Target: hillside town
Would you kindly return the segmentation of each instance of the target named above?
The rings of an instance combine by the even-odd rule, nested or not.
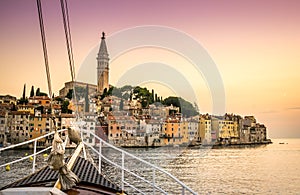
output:
[[[83,129],[88,130],[83,133],[83,140],[93,145],[97,144],[94,138],[89,132],[98,136],[118,146],[127,147],[143,147],[174,146],[176,145],[187,146],[219,144],[235,144],[268,143],[266,126],[259,123],[258,124],[254,116],[248,116],[242,117],[238,115],[230,114],[226,114],[223,116],[214,116],[207,114],[202,114],[190,117],[185,117],[179,112],[179,108],[172,105],[168,106],[160,104],[151,104],[147,108],[143,108],[139,100],[131,100],[123,102],[123,108],[119,109],[122,99],[115,96],[107,96],[100,101],[96,98],[90,98],[87,105],[82,98],[75,103],[65,97],[64,101],[60,101],[63,97],[55,98],[52,106],[54,110],[56,123],[58,129],[64,129],[73,125],[78,118],[75,110],[79,110],[80,119],[83,121]],[[0,96],[0,145],[11,144],[15,144],[29,140],[46,134],[51,131],[51,111],[50,98],[47,96],[34,96],[28,98],[28,103],[18,104],[17,98],[9,95]],[[47,137],[38,141],[37,146],[42,147],[49,146],[52,142],[53,137]],[[63,108],[66,101],[72,102],[68,105],[67,112]],[[63,132],[62,137],[66,136]]]
[[[53,116],[56,123],[56,129],[63,129],[74,126],[75,122],[80,120],[83,128],[82,139],[89,144],[98,145],[92,133],[117,146],[124,147],[149,147],[172,146],[195,146],[263,144],[272,142],[267,137],[267,131],[265,125],[257,122],[254,116],[242,116],[227,113],[222,116],[216,116],[208,114],[201,114],[188,102],[181,98],[173,97],[165,98],[159,97],[152,89],[151,93],[147,88],[125,86],[120,89],[109,85],[109,56],[105,41],[105,36],[103,32],[97,58],[97,85],[81,82],[71,81],[65,83],[58,96],[49,96],[32,86],[29,97],[26,94],[26,85],[24,85],[23,96],[19,99],[10,95],[0,95],[0,146],[15,144],[37,138],[54,130],[51,125]],[[49,136],[38,141],[37,146],[42,148],[51,145],[54,136]],[[63,139],[67,133],[61,133]]]

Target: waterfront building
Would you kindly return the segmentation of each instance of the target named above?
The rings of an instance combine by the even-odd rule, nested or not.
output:
[[[181,123],[179,123],[178,135],[179,137],[182,136],[181,143],[179,144],[186,144],[186,146],[189,142],[189,133],[188,129],[189,131],[188,126],[189,126],[188,123],[189,125],[188,121],[184,120],[182,120]]]
[[[242,121],[242,125],[245,125],[251,127],[251,126],[255,126],[256,122],[256,120],[254,116],[245,116],[243,120]]]
[[[200,138],[198,133],[199,131],[199,118],[198,120],[196,119],[191,119],[188,123],[188,136],[189,134],[188,138],[190,143],[195,144],[196,142],[200,142]]]
[[[240,133],[240,138],[239,136],[240,140],[240,143],[250,143],[250,127],[246,125],[245,125],[241,128]]]
[[[200,115],[199,124],[199,133],[201,140],[201,141],[203,144],[207,144],[211,143],[211,116],[207,114],[203,115]]]
[[[149,119],[148,121],[147,119],[146,129],[146,133],[149,138],[148,141],[148,145],[159,146],[157,145],[162,145],[162,140],[161,142],[160,138],[163,134],[162,129],[163,122],[159,120],[155,119]]]
[[[165,122],[163,126],[164,130],[164,138],[163,143],[166,145],[181,145],[183,142],[183,130],[182,132],[183,127],[186,127],[187,129],[187,125],[181,123],[181,118],[171,117],[169,117]]]
[[[100,46],[99,51],[97,57],[97,91],[99,94],[103,94],[106,88],[107,92],[109,89],[109,56],[105,40],[105,33],[103,32],[102,34]]]
[[[0,111],[0,146],[2,146],[6,144],[7,142],[7,141],[6,137],[9,132],[8,130],[7,121],[8,113],[3,111]]]
[[[219,138],[219,118],[215,117],[216,116],[211,116],[211,139],[212,143],[218,142],[217,141]]]
[[[96,122],[95,129],[95,133],[99,138],[103,139],[103,140],[108,142],[108,127],[107,123],[105,124],[104,124],[100,122]],[[99,143],[99,141],[100,140],[96,139],[95,143],[98,147]]]
[[[262,124],[256,123],[255,126],[251,126],[250,129],[250,142],[255,143],[259,143],[263,141],[266,141],[266,127]]]
[[[113,113],[116,115],[109,115],[107,116],[108,130],[108,139],[110,143],[112,143],[119,144],[125,140],[129,139],[133,139],[134,136],[136,136],[139,126],[135,118],[131,116],[125,115],[121,112],[117,113]]]
[[[230,142],[233,143],[235,142],[236,143],[240,141],[239,139],[240,137],[241,121],[241,117],[237,115],[232,114],[228,114],[226,113],[224,117],[225,119],[225,121],[229,121],[232,126],[231,125],[231,130],[229,130],[230,136]]]
[[[151,119],[147,121],[146,126],[146,132],[147,134],[160,133],[158,134],[162,133],[162,122],[159,120],[155,119]]]
[[[26,141],[29,139],[29,133],[28,135],[29,126],[29,122],[30,112],[20,111],[11,111],[11,121],[10,126],[11,124],[10,135],[10,141],[8,138],[8,142],[12,144],[14,144]]]

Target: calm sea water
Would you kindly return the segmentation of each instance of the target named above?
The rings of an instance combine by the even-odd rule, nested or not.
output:
[[[203,149],[181,148],[182,147],[168,148],[164,147],[155,149],[126,149],[130,152],[165,169],[185,183],[194,190],[200,194],[300,194],[300,139],[272,139],[273,144],[265,146],[250,148]],[[31,165],[29,160],[11,167],[11,171],[7,172],[4,169],[0,170],[0,187],[27,174],[30,170]],[[1,164],[5,161],[15,158],[15,156],[22,155],[29,151],[22,150],[20,151],[10,151],[0,154],[1,158]],[[130,163],[132,167],[144,172],[144,167],[134,163]],[[119,154],[109,151],[105,152],[114,159],[119,158]],[[106,175],[114,176],[118,179],[119,175],[112,171],[107,171]],[[38,161],[43,162],[43,157],[39,156]]]

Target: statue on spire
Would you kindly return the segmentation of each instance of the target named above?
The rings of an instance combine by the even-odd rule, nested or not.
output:
[[[102,36],[101,39],[105,39],[105,32],[102,32]]]

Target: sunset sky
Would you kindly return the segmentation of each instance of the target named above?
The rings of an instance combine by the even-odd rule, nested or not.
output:
[[[151,1],[129,0],[112,0],[108,1],[92,0],[70,0],[69,5],[70,24],[71,30],[76,70],[79,75],[84,63],[89,55],[98,48],[102,31],[106,31],[108,50],[113,50],[114,46],[109,43],[110,38],[126,29],[149,25],[167,27],[183,33],[192,38],[204,48],[212,59],[217,67],[222,79],[225,91],[225,112],[243,115],[255,115],[259,123],[264,123],[268,129],[269,137],[300,137],[300,89],[299,85],[300,81],[300,0],[261,0],[243,1],[237,0],[211,1],[155,0]],[[40,87],[42,92],[48,92],[39,27],[36,0],[0,0],[0,95],[8,94],[18,97],[22,96],[23,84],[27,85],[27,95],[29,95],[31,86]],[[110,84],[116,85],[123,74],[136,65],[154,67],[166,64],[178,73],[183,74],[183,80],[191,81],[201,113],[212,113],[212,103],[210,92],[205,80],[194,72],[189,61],[175,52],[164,48],[157,48],[145,47],[130,50],[115,58],[111,55]],[[42,4],[48,50],[53,91],[57,96],[65,81],[70,81],[70,75],[60,5],[59,0],[42,0]],[[194,101],[187,93],[178,94],[169,86],[153,81],[146,80],[139,84],[155,88],[158,93],[164,97],[173,93],[189,100]],[[95,69],[89,69],[91,76],[96,78],[96,56],[94,56]],[[161,38],[159,32],[153,34],[153,39]],[[175,43],[184,44],[184,41],[174,39]],[[130,40],[135,41],[133,35]]]

